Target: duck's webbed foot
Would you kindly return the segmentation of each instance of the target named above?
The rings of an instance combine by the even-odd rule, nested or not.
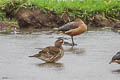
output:
[[[71,45],[76,46],[78,45],[74,43],[74,44]]]

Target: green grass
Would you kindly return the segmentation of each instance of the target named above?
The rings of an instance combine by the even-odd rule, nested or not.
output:
[[[115,20],[115,18],[117,18],[116,14],[118,15],[120,12],[120,1],[114,0],[82,0],[84,1],[74,0],[75,1],[70,0],[62,1],[62,0],[58,2],[57,0],[52,0],[54,1],[49,0],[45,0],[45,2],[42,0],[29,0],[32,4],[39,8],[47,8],[49,10],[54,11],[59,14],[61,14],[65,11],[69,13],[72,16],[76,17],[80,17],[84,19],[89,19],[94,18],[92,17],[96,14],[101,14],[108,18],[113,19],[111,20]]]
[[[94,15],[99,14],[101,14],[106,17],[112,20],[120,20],[117,15],[119,15],[120,13],[120,0],[82,0],[84,1],[77,0],[71,1],[73,0],[65,0],[67,1],[61,0],[62,1],[54,0],[12,0],[15,1],[19,2],[24,1],[28,2],[26,3],[28,4],[22,4],[17,7],[23,7],[27,8],[25,7],[39,8],[45,12],[47,12],[47,10],[53,11],[58,14],[62,14],[64,12],[68,12],[70,16],[84,18],[82,19],[87,19],[91,20],[92,19]],[[9,3],[9,0],[0,0],[0,8],[2,4],[3,5],[5,5],[5,6],[1,8],[7,8],[5,4]]]

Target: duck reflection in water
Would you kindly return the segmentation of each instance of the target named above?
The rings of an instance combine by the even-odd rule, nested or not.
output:
[[[75,48],[71,47],[71,48],[64,49],[65,52],[71,52],[69,53],[80,55],[85,53],[85,49],[83,48]]]
[[[113,70],[112,73],[115,73],[120,74],[120,69],[115,69],[117,70]]]
[[[64,67],[63,63],[42,63],[40,64],[35,64],[39,67],[50,68],[57,70],[55,69],[59,70],[62,70]]]

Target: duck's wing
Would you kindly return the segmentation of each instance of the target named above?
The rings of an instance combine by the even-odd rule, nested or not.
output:
[[[41,51],[37,54],[30,56],[28,57],[38,57],[43,56],[48,57],[53,56],[59,53],[61,51],[59,49],[53,46],[48,46],[50,47],[43,48],[42,51]]]
[[[40,57],[42,55],[39,53],[38,54],[34,54],[34,55],[28,57]]]
[[[40,59],[41,59],[48,62],[52,62],[59,56],[60,50],[59,48],[53,47],[49,47],[45,48],[41,51],[38,53],[41,54]]]
[[[76,22],[70,22],[66,24],[58,28],[60,29],[57,30],[62,31],[66,31],[77,28],[78,26],[77,27]]]
[[[52,46],[44,48],[41,52],[38,53],[42,53],[51,55],[55,55],[59,53],[60,52],[59,48],[53,47],[55,46]]]

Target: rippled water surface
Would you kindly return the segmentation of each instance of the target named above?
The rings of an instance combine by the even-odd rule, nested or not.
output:
[[[39,32],[35,32],[31,34],[0,34],[0,80],[120,80],[120,65],[115,63],[111,64],[109,64],[109,60],[110,61],[112,56],[116,54],[120,49],[120,34],[113,32],[109,30],[100,30],[102,31],[96,30],[91,30],[81,35],[74,37],[75,41],[78,45],[73,48],[69,46],[63,46],[65,51],[65,55],[64,56],[61,60],[56,63],[52,64],[53,63],[45,63],[42,61],[38,59],[34,58],[29,58],[28,56],[32,55],[38,52],[39,52],[39,50],[34,48],[43,48],[50,45],[53,45],[55,41],[58,37],[63,37],[68,39],[64,40],[67,41],[71,42],[71,40],[69,36],[61,34],[54,34],[56,33],[50,34],[46,34],[49,32],[45,31]]]

